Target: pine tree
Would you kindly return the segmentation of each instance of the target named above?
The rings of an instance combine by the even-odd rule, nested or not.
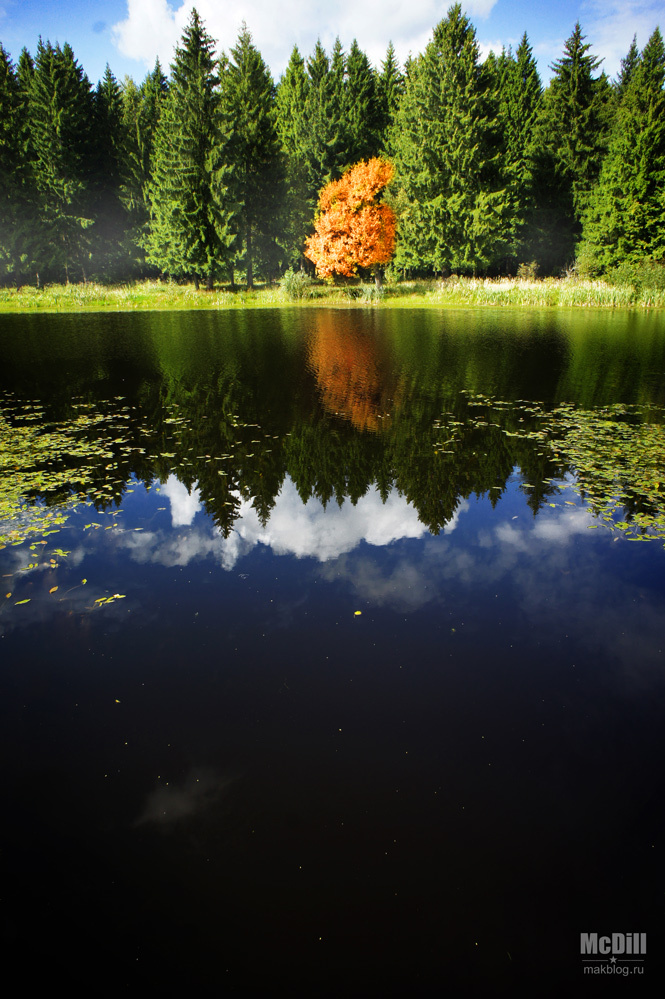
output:
[[[150,230],[146,241],[148,260],[163,271],[176,276],[192,276],[197,288],[202,277],[211,288],[214,279],[227,266],[234,233],[234,215],[228,189],[228,173],[224,160],[228,138],[219,109],[218,78],[215,72],[214,42],[205,30],[196,10],[192,10],[190,20],[175,54],[169,91],[164,103],[156,134],[152,178],[149,188],[150,210]]]
[[[598,273],[625,262],[636,263],[646,259],[665,261],[665,77],[665,47],[658,27],[653,33],[639,59],[634,63],[617,116],[599,181],[584,217],[583,237],[579,249],[580,266],[586,271]]]
[[[44,45],[40,38],[28,98],[29,147],[31,180],[35,191],[39,246],[38,257],[41,268],[69,281],[73,269],[85,277],[90,251],[89,241],[86,232],[92,223],[90,196],[94,110],[91,86],[68,44],[53,47],[49,41]]]
[[[423,56],[412,63],[393,133],[392,154],[396,172],[391,203],[399,217],[399,237],[396,259],[397,267],[440,271],[451,270],[473,271],[485,267],[503,251],[511,229],[510,198],[500,186],[497,169],[494,127],[489,117],[485,75],[479,71],[478,49],[474,28],[456,3],[436,28]]]
[[[278,271],[280,253],[277,242],[284,189],[284,170],[277,127],[276,90],[270,73],[258,50],[253,45],[250,31],[243,25],[235,47],[231,51],[231,59],[224,62],[221,78],[222,109],[233,126],[228,153],[233,172],[232,190],[238,207],[244,266],[248,288],[253,287],[255,264],[259,263],[264,273],[270,277]]]

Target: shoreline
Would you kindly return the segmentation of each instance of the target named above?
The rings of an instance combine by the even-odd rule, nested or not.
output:
[[[373,308],[529,308],[534,309],[583,308],[651,310],[665,308],[665,289],[637,288],[632,284],[614,285],[604,281],[578,278],[546,278],[542,279],[453,277],[444,280],[424,279],[386,284],[378,291],[373,284],[334,286],[313,283],[305,287],[303,297],[290,297],[280,285],[260,286],[252,290],[222,286],[212,290],[195,290],[194,285],[148,279],[130,283],[104,285],[93,282],[66,285],[52,284],[39,289],[32,286],[0,289],[0,314],[71,313],[118,311],[161,311],[312,307]]]

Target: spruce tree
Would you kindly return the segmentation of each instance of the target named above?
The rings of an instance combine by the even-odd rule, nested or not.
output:
[[[613,112],[611,88],[604,74],[599,77],[593,76],[602,61],[589,54],[589,48],[578,22],[565,44],[563,56],[552,65],[554,75],[543,96],[536,131],[534,175],[535,207],[531,214],[528,238],[528,253],[538,259],[545,271],[554,271],[573,262],[581,230],[581,219],[598,176],[607,141],[607,134]]]
[[[215,71],[214,42],[205,30],[196,10],[192,10],[189,23],[176,50],[168,95],[165,100],[156,133],[152,180],[149,186],[150,225],[146,243],[148,260],[164,272],[176,276],[191,276],[198,288],[200,279],[205,278],[208,288],[227,266],[234,235],[234,215],[228,189],[228,171],[224,162],[228,138],[219,107],[218,78]]]
[[[40,38],[28,98],[29,153],[31,178],[35,193],[39,247],[38,255],[40,268],[68,282],[73,275],[85,277],[90,255],[90,245],[87,231],[93,222],[90,189],[92,173],[92,144],[94,120],[94,108],[91,86],[68,44],[53,47],[50,42],[44,44]]]
[[[150,214],[149,199],[149,185],[151,180],[155,137],[163,103],[168,91],[167,82],[158,59],[153,70],[139,87],[127,76],[122,87],[122,179],[120,196],[128,217],[128,229],[125,247],[134,267],[142,271],[145,264],[145,252],[143,247],[146,241],[148,222]]]
[[[270,73],[262,57],[253,44],[250,32],[243,24],[236,45],[231,50],[231,58],[223,62],[221,77],[221,102],[224,113],[233,126],[228,149],[229,162],[232,168],[232,191],[238,210],[240,244],[237,249],[241,254],[238,261],[245,271],[247,287],[252,289],[257,262],[265,277],[271,278],[277,273],[281,254],[277,242],[284,191],[284,169],[277,125],[276,89]]]
[[[390,130],[393,124],[399,102],[403,94],[405,81],[404,77],[400,70],[392,41],[388,45],[385,59],[382,63],[381,72],[377,78],[377,97],[379,108],[379,134],[381,150],[387,150]]]
[[[92,183],[93,207],[95,226],[91,234],[94,242],[93,265],[98,275],[108,278],[119,278],[127,265],[124,255],[123,238],[129,220],[121,200],[121,185],[123,165],[123,106],[120,88],[107,63],[104,76],[97,86],[94,96],[95,119],[93,152],[94,158]]]
[[[396,259],[398,267],[439,271],[456,270],[471,272],[486,268],[496,256],[504,254],[512,223],[510,197],[501,186],[497,168],[494,126],[490,118],[485,75],[480,72],[478,48],[474,28],[456,3],[436,28],[423,56],[412,63],[393,133],[392,154],[396,172],[391,203],[399,217],[399,238]]]
[[[302,264],[304,238],[310,232],[315,206],[315,199],[310,187],[304,153],[308,139],[305,112],[309,82],[305,70],[305,63],[297,47],[294,47],[286,70],[278,85],[276,94],[277,128],[286,168],[286,188],[282,212],[282,227],[281,240],[287,259],[293,267]]]
[[[640,58],[636,35],[634,35],[632,42],[626,57],[622,58],[620,70],[615,86],[619,101],[622,100],[629,85]]]
[[[381,111],[377,88],[376,74],[372,68],[366,55],[359,47],[357,42],[354,38],[346,62],[346,77],[344,87],[344,117],[346,122],[347,140],[346,158],[348,166],[376,156],[380,148],[381,118]]]
[[[319,40],[307,63],[307,71],[309,82],[305,106],[306,135],[302,155],[307,168],[309,187],[315,202],[322,187],[330,180],[340,176],[348,157],[347,129],[344,117],[344,59],[340,43],[336,40],[331,64]]]
[[[534,204],[534,179],[536,128],[542,95],[542,88],[536,64],[525,32],[515,54],[503,52],[496,64],[499,78],[498,115],[502,133],[501,168],[506,186],[513,198],[515,217],[515,228],[510,251],[514,263],[528,259],[528,248],[522,245],[528,215]]]
[[[598,175],[606,143],[605,127],[606,123],[605,105],[609,98],[606,78],[593,75],[603,61],[589,54],[590,44],[586,43],[578,21],[571,36],[565,43],[564,55],[553,64],[554,76],[550,85],[547,123],[554,141],[557,171],[570,185],[576,221],[580,219],[590,191]]]
[[[659,28],[653,33],[639,59],[634,65],[618,113],[599,181],[584,217],[583,235],[579,250],[581,268],[592,273],[599,273],[625,262],[637,263],[645,259],[665,261],[665,76],[665,50]]]
[[[18,169],[19,155],[18,125],[19,87],[14,66],[9,55],[0,42],[0,279],[4,279],[15,270],[16,263],[14,255],[15,243],[17,201],[19,193]]]

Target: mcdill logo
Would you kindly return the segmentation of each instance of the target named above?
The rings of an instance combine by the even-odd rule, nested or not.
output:
[[[583,969],[585,974],[604,975],[618,974],[626,976],[632,974],[644,974],[644,956],[646,952],[646,933],[613,933],[609,935],[600,935],[596,933],[580,933],[580,950],[583,957]]]

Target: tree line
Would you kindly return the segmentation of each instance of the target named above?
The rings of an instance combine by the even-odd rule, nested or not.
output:
[[[24,48],[16,66],[0,42],[0,281],[14,284],[94,279],[109,281],[161,274],[200,282],[274,280],[288,268],[310,267],[302,253],[312,232],[319,191],[354,164],[380,156],[392,163],[392,180],[385,198],[397,218],[397,244],[392,266],[397,274],[516,273],[520,268],[554,274],[576,263],[588,273],[601,274],[625,263],[662,262],[665,257],[665,50],[658,28],[640,53],[634,39],[615,81],[607,79],[577,23],[544,89],[525,33],[515,53],[510,49],[481,61],[474,27],[456,3],[434,30],[426,50],[400,67],[391,44],[379,69],[374,68],[355,40],[346,54],[338,39],[329,56],[319,42],[306,61],[296,47],[277,86],[244,25],[231,52],[215,56],[215,45],[195,9],[176,49],[169,79],[158,62],[139,86],[129,77],[119,84],[109,67],[94,90],[69,46],[39,42],[34,60]]]

